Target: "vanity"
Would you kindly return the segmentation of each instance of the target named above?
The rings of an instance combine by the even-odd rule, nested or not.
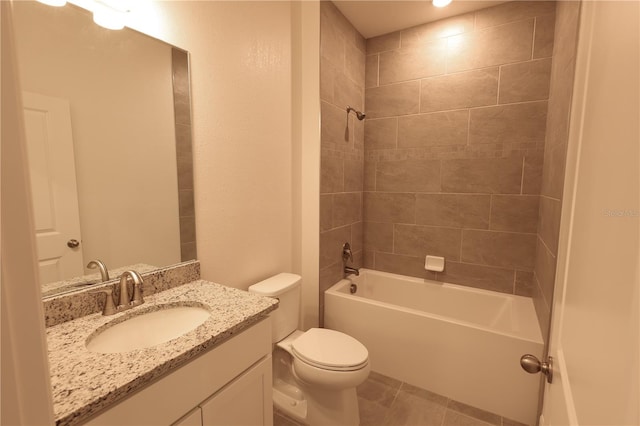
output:
[[[271,389],[271,320],[267,314],[277,308],[277,300],[254,296],[244,291],[201,280],[195,280],[145,297],[145,303],[127,311],[108,316],[97,313],[88,315],[47,328],[52,390],[56,425],[145,425],[271,425],[273,420]],[[176,338],[153,346],[121,351],[118,347],[94,350],[89,343],[106,330],[136,317],[175,308],[195,308],[210,313],[204,322]],[[153,333],[153,322],[148,330]]]

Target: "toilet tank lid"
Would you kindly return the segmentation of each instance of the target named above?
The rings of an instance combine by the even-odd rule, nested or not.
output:
[[[284,293],[287,291],[300,285],[301,279],[300,275],[289,273],[280,273],[280,274],[273,276],[253,285],[248,288],[249,292],[263,296],[275,297]]]

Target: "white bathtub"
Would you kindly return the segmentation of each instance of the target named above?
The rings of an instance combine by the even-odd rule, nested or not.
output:
[[[525,373],[519,365],[519,358],[527,352],[542,357],[543,342],[531,299],[523,297],[370,270],[361,269],[360,276],[342,280],[325,292],[324,327],[344,332],[356,338],[368,348],[372,370],[459,401],[526,424],[536,424],[539,376]],[[357,284],[357,293],[350,294],[351,283]]]

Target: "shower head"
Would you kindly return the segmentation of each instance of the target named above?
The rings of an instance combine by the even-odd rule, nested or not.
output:
[[[356,115],[358,119],[359,120],[361,121],[365,119],[366,115],[365,113],[358,111],[353,108],[349,106],[347,108],[347,113],[351,112],[351,111],[355,112]]]

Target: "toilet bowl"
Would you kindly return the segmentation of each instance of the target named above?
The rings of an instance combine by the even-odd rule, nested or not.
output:
[[[358,401],[355,388],[367,379],[370,369],[367,348],[354,338],[338,331],[316,328],[305,331],[297,330],[299,309],[299,300],[301,279],[298,275],[282,273],[249,287],[249,291],[263,296],[276,297],[280,300],[279,308],[271,314],[273,327],[272,340],[274,344],[273,359],[273,393],[274,405],[277,409],[299,422],[310,425],[359,425]]]

